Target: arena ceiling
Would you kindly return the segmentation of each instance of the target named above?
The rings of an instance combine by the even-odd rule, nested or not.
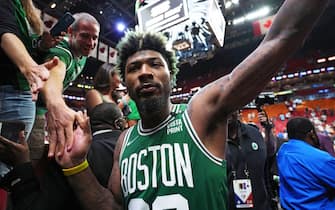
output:
[[[135,0],[33,0],[38,7],[44,12],[58,18],[68,11],[72,13],[81,12],[88,12],[97,18],[101,25],[100,39],[111,46],[114,47],[123,35],[115,29],[115,23],[119,20],[123,20],[126,26],[130,28],[134,28],[136,24],[135,11]],[[255,39],[250,38],[252,35],[251,23],[246,23],[241,26],[227,25],[225,39],[225,44],[223,48],[219,50],[214,58],[210,62],[200,63],[192,67],[192,71],[188,71],[191,66],[184,66],[182,71],[179,73],[180,78],[188,78],[189,74],[193,74],[197,72],[201,73],[201,69],[205,70],[211,66],[223,66],[221,65],[233,66],[237,64],[253,50],[261,40],[261,38]],[[335,19],[335,1],[331,1],[325,12],[308,38],[302,51],[307,50],[312,50],[323,51],[332,50],[335,54],[335,29],[334,25]],[[227,22],[231,21],[252,11],[262,6],[266,5],[272,7],[272,13],[275,13],[284,0],[239,0],[239,5],[234,5],[227,10],[224,6],[225,2],[233,0],[218,0],[220,6]],[[89,58],[87,67],[84,73],[87,76],[94,76],[96,69],[102,64]],[[82,89],[76,88],[69,88],[70,93],[76,95],[80,95],[84,94]],[[50,5],[54,2],[58,3],[56,9],[51,9]],[[228,61],[228,64],[222,63]]]
[[[112,46],[122,37],[123,33],[118,32],[115,28],[115,24],[117,20],[122,20],[126,26],[132,28],[136,25],[134,11],[135,5],[134,0],[63,0],[34,0],[35,4],[44,12],[58,18],[66,12],[71,12],[72,14],[78,12],[87,12],[91,14],[97,18],[101,25],[101,29],[100,38],[106,43]],[[57,4],[56,8],[52,9],[50,7],[55,1]]]
[[[68,11],[72,13],[81,12],[87,12],[95,16],[101,24],[101,39],[113,47],[123,35],[123,33],[116,30],[115,23],[120,20],[122,20],[128,28],[134,28],[136,24],[135,11],[135,0],[59,0],[33,0],[42,11],[58,18],[63,14]],[[226,10],[223,3],[231,0],[218,0],[220,6],[227,21],[231,21],[235,18],[239,17],[264,5],[271,6],[273,13],[277,10],[284,0],[240,0],[238,5],[234,5]],[[335,27],[329,27],[330,23],[334,23],[335,17],[335,4],[332,0],[325,14],[317,27],[320,33],[314,34],[314,45],[330,46],[329,45],[330,36],[334,37]],[[234,27],[227,27],[226,37],[229,37],[231,31],[234,31]],[[50,5],[54,2],[58,3],[56,9],[51,9]],[[238,41],[239,37],[236,38],[229,41]],[[326,28],[325,25],[329,25]]]
[[[124,33],[116,31],[115,23],[120,20],[124,21],[125,25],[130,28],[134,28],[136,24],[135,9],[135,0],[34,0],[35,4],[44,12],[58,18],[63,14],[68,11],[72,13],[81,12],[88,12],[97,18],[101,25],[100,39],[109,45],[114,47]],[[225,46],[217,52],[219,58],[223,53],[226,59],[232,62],[228,66],[232,66],[238,63],[254,49],[262,38],[252,38],[252,23],[246,23],[241,26],[227,25],[225,39]],[[331,1],[328,7],[308,39],[303,50],[335,50],[335,27],[333,27],[335,19],[335,1]],[[239,5],[234,5],[228,9],[225,8],[225,2],[234,0],[218,0],[227,23],[262,6],[270,6],[273,15],[285,0],[239,0]],[[56,9],[51,9],[50,5],[54,2],[58,3]],[[219,63],[223,59],[217,59]],[[229,49],[229,53],[225,52]],[[216,62],[215,59],[211,62]]]

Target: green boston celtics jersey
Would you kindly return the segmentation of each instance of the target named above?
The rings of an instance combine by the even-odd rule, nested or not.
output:
[[[174,112],[158,126],[152,129],[143,129],[140,120],[138,124],[132,127],[127,131],[120,155],[121,186],[123,191],[125,209],[158,210],[223,210],[227,210],[227,188],[226,161],[213,156],[205,147],[197,136],[191,124],[186,110],[179,112]]]
[[[140,117],[136,104],[134,100],[130,99],[128,102],[128,106],[129,106],[131,112],[130,113],[127,117],[128,120],[139,120],[140,118]]]
[[[66,74],[63,83],[63,89],[65,90],[70,84],[70,83],[74,81],[82,71],[86,63],[86,61],[87,57],[83,56],[79,58],[76,58],[71,52],[67,37],[65,37],[59,44],[52,48],[50,48],[46,56],[46,59],[50,59],[56,56],[66,65]]]

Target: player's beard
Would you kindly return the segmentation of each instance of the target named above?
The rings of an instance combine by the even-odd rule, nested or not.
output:
[[[150,115],[161,114],[164,107],[168,106],[169,102],[170,101],[165,98],[169,98],[169,96],[161,95],[158,95],[154,96],[146,98],[142,98],[140,99],[140,103],[136,104],[138,109],[142,116],[143,115]]]
[[[148,96],[144,96],[137,92],[130,89],[129,90],[129,95],[135,102],[138,110],[141,117],[146,116],[159,116],[164,113],[164,109],[169,106],[171,89],[170,84],[165,84],[164,89],[163,87],[159,88],[161,89],[160,94]]]

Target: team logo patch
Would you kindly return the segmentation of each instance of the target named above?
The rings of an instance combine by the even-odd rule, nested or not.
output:
[[[181,119],[178,119],[174,120],[170,123],[168,124],[167,129],[167,135],[173,134],[179,132],[183,131],[182,122],[182,120]]]
[[[251,147],[252,145],[252,149],[256,151],[257,149],[258,151],[258,147],[259,148],[257,143],[256,142],[252,142]]]

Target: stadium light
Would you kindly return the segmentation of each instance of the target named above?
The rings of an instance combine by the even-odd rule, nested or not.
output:
[[[126,26],[125,27],[124,23],[120,22],[119,21],[116,25],[117,30],[121,32],[123,32],[125,30]]]
[[[235,25],[244,23],[245,21],[249,21],[263,17],[269,14],[271,10],[270,7],[266,6],[262,8],[255,11],[251,12],[244,16],[240,17],[237,18],[233,20],[233,24]]]

